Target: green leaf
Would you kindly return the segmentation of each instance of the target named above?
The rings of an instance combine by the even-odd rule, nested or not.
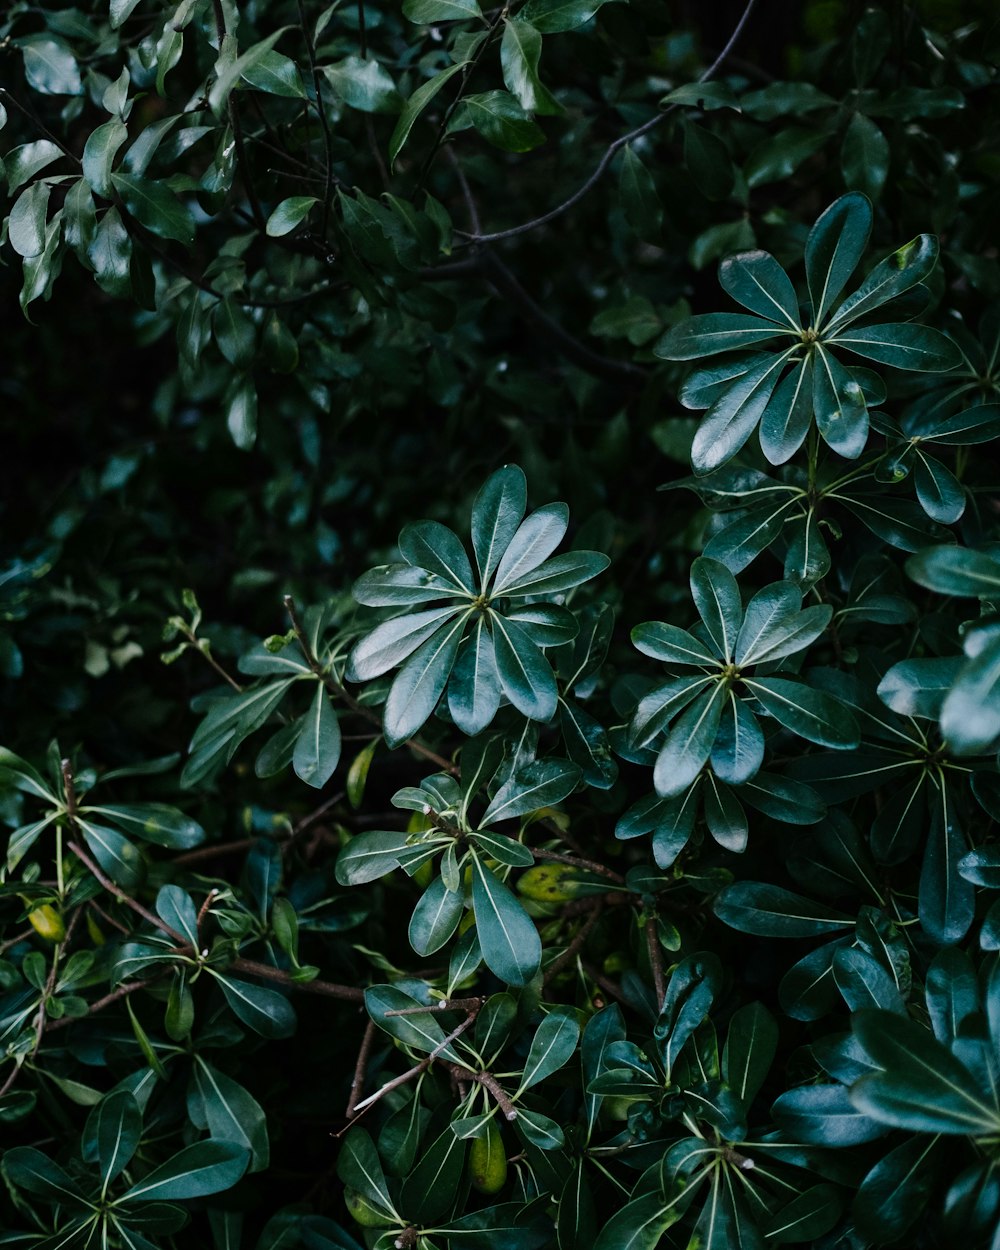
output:
[[[890,144],[877,125],[862,113],[855,113],[845,133],[841,153],[841,164],[845,185],[850,189],[865,193],[870,199],[877,200],[888,176],[890,161]]]
[[[517,771],[497,792],[479,822],[483,828],[502,820],[512,819],[558,803],[571,793],[580,780],[580,770],[576,765],[553,759],[533,761]]]
[[[249,1163],[249,1155],[246,1149],[234,1143],[203,1141],[184,1148],[170,1159],[150,1172],[123,1195],[123,1201],[141,1199],[145,1202],[166,1199],[189,1199],[211,1195],[229,1189],[237,1183],[245,1172]]]
[[[467,60],[449,66],[414,91],[402,109],[400,117],[390,139],[388,150],[390,167],[394,166],[397,159],[408,139],[414,124],[423,110],[452,77],[467,66]]]
[[[501,65],[505,85],[527,113],[560,114],[563,110],[540,81],[538,68],[542,49],[541,33],[521,15],[506,19],[500,49]]]
[[[932,328],[911,323],[894,323],[881,325],[870,325],[837,332],[831,342],[856,354],[889,366],[912,371],[941,372],[955,368],[961,361],[961,355],[952,340]]]
[[[402,107],[402,100],[392,78],[384,66],[375,60],[352,55],[333,65],[325,66],[322,71],[336,94],[350,107],[368,113],[399,113]]]
[[[459,593],[452,582],[424,569],[405,564],[392,564],[375,567],[364,574],[353,584],[352,593],[357,601],[367,606],[396,606],[430,602],[446,597],[455,598]]]
[[[920,1136],[908,1139],[884,1156],[866,1175],[859,1188],[852,1206],[852,1216],[860,1233],[873,1241],[897,1241],[903,1237],[920,1215],[937,1183],[938,1173],[934,1166],[937,1139]]]
[[[118,29],[127,19],[139,4],[140,0],[110,0],[110,22],[112,29]]]
[[[523,18],[531,23],[543,34],[561,32],[575,29],[589,22],[597,12],[609,0],[529,0],[520,14]]]
[[[210,1064],[200,1055],[196,1055],[194,1067],[195,1086],[200,1096],[205,1119],[213,1141],[231,1143],[250,1152],[249,1171],[258,1171],[267,1167],[269,1160],[269,1146],[266,1115],[262,1107],[243,1086]]]
[[[872,208],[867,198],[859,193],[853,192],[841,197],[826,209],[810,231],[805,250],[806,275],[813,308],[813,327],[819,327],[858,265],[867,245],[872,223]]]
[[[796,584],[786,581],[773,584],[759,591],[748,604],[736,643],[734,658],[738,666],[768,662],[790,655],[810,645],[824,632],[832,617],[832,609],[827,605],[815,605],[800,612],[801,590]]]
[[[22,52],[25,76],[30,86],[43,95],[64,95],[77,96],[83,94],[83,84],[77,62],[69,45],[63,39],[45,35],[34,35],[19,41]]]
[[[728,569],[718,561],[705,557],[698,557],[691,563],[690,584],[693,600],[720,659],[732,662],[743,614],[740,592],[735,579]]]
[[[453,1208],[458,1189],[464,1174],[467,1149],[467,1140],[456,1136],[449,1124],[430,1144],[423,1147],[418,1162],[403,1183],[400,1204],[408,1212],[408,1217],[423,1223],[434,1223],[446,1218]]]
[[[486,586],[494,570],[510,546],[524,515],[527,497],[527,483],[523,472],[517,465],[507,465],[493,473],[480,489],[473,504],[471,528],[472,543],[481,585]]]
[[[813,380],[814,354],[810,353],[803,362],[780,382],[768,403],[761,420],[759,434],[761,447],[767,460],[775,466],[788,461],[802,445],[812,425],[814,384]]]
[[[347,677],[353,682],[367,681],[379,676],[404,662],[427,641],[435,636],[461,613],[462,608],[452,605],[404,615],[385,622],[363,638],[355,647],[348,660]]]
[[[751,1002],[735,1012],[730,1022],[722,1058],[722,1075],[728,1085],[748,1109],[765,1081],[775,1056],[779,1035],[778,1026],[773,1016],[761,1002]]]
[[[102,869],[116,884],[129,891],[137,889],[145,876],[145,864],[139,851],[132,843],[117,831],[81,818],[77,821],[85,842]]]
[[[841,1148],[863,1144],[884,1135],[887,1130],[883,1124],[870,1117],[855,1105],[847,1090],[841,1085],[820,1084],[803,1086],[783,1093],[773,1104],[772,1113],[786,1139],[796,1142]]]
[[[704,475],[722,466],[738,453],[757,427],[767,407],[784,369],[795,349],[791,348],[785,352],[764,358],[759,365],[752,368],[721,396],[702,418],[691,447],[691,461],[696,474]]]
[[[687,1194],[683,1205],[674,1205],[678,1200],[670,1201],[664,1198],[658,1190],[634,1198],[616,1210],[600,1231],[593,1250],[655,1250],[667,1229],[679,1219],[683,1209],[694,1195],[694,1186],[691,1193]]]
[[[984,1099],[970,1073],[933,1035],[917,1023],[887,1011],[863,1010],[852,1016],[852,1031],[869,1057],[882,1070],[862,1078],[850,1088],[851,1103],[872,1118],[890,1126],[913,1131],[963,1135],[995,1134],[1000,1124],[1000,1113]]]
[[[384,1031],[407,1047],[426,1053],[436,1052],[451,1062],[458,1063],[462,1060],[452,1044],[442,1047],[446,1035],[434,1016],[433,1010],[429,1008],[426,1013],[412,1010],[421,1006],[419,1002],[404,992],[390,985],[376,985],[365,990],[365,1006],[372,1020]],[[406,1011],[406,1015],[390,1015],[386,1013]]]
[[[735,173],[728,147],[719,135],[685,118],[682,124],[684,165],[698,191],[711,201],[721,201],[728,197],[733,187]]]
[[[468,557],[461,543],[452,530],[435,521],[421,521],[406,526],[399,536],[399,549],[407,563],[434,573],[448,581],[460,592],[466,592],[471,598],[476,592],[476,584]]]
[[[801,165],[817,152],[828,141],[825,130],[793,126],[780,131],[763,142],[752,151],[744,166],[743,175],[749,188],[755,188],[773,182],[789,179]]]
[[[199,941],[197,911],[191,896],[179,886],[168,884],[161,887],[156,898],[156,911],[160,918],[168,927],[181,934],[194,951],[199,949]]]
[[[263,725],[280,704],[295,679],[286,679],[267,682],[232,696],[227,695],[215,700],[192,738],[190,757],[181,775],[181,784],[188,787],[195,784],[221,762],[228,762],[245,739]]]
[[[532,571],[524,573],[515,583],[506,585],[504,593],[506,598],[521,598],[560,593],[573,588],[603,572],[610,564],[609,558],[602,553],[593,551],[571,551],[547,560]]]
[[[295,99],[306,99],[307,94],[298,65],[292,59],[273,50],[268,50],[243,67],[242,79],[256,89],[270,95]]]
[[[441,877],[437,877],[425,890],[412,914],[408,931],[410,944],[419,956],[426,957],[436,952],[450,940],[458,926],[464,911],[463,897],[461,893],[449,890]]]
[[[493,612],[491,617],[497,673],[503,692],[518,711],[531,720],[548,721],[556,711],[558,695],[555,679],[551,666],[525,629],[513,621]]]
[[[1000,594],[1000,560],[988,554],[953,546],[928,547],[906,561],[906,570],[909,576],[919,584],[942,594],[969,597],[988,598]]]
[[[127,126],[116,117],[93,130],[88,138],[83,150],[82,159],[83,174],[94,191],[108,199],[112,196],[111,171],[116,155],[129,136]]]
[[[769,253],[758,250],[738,254],[722,261],[719,271],[720,284],[738,302],[755,314],[798,332],[801,326],[797,296],[786,272]]]
[[[762,730],[752,710],[729,689],[726,693],[721,719],[710,757],[713,772],[720,780],[731,785],[740,785],[750,780],[758,771],[763,761],[765,744]],[[718,803],[731,809],[729,813],[745,826],[745,819],[735,799],[730,803],[719,796]],[[708,799],[706,795],[706,817],[710,826]]]
[[[403,0],[403,14],[412,22],[425,25],[438,22],[482,18],[481,10],[475,0]]]
[[[135,1097],[130,1091],[119,1088],[108,1093],[94,1108],[88,1118],[84,1136],[84,1149],[88,1158],[98,1164],[102,1184],[105,1190],[110,1182],[122,1173],[134,1156],[142,1136],[142,1115]]]
[[[639,238],[653,242],[660,240],[662,232],[663,207],[652,176],[630,144],[624,148],[619,180],[619,194],[626,221]],[[660,327],[658,320],[654,326]]]
[[[11,787],[55,804],[57,800],[55,795],[35,768],[20,757],[4,747],[0,747],[0,787]]]
[[[541,959],[541,944],[537,929],[517,899],[481,861],[478,855],[472,852],[473,871],[472,894],[474,912],[484,960],[489,968],[503,981],[517,987],[527,985],[539,970]]]
[[[336,864],[336,878],[341,885],[359,885],[378,879],[399,866],[399,855],[408,845],[409,835],[405,832],[383,831],[370,831],[355,836],[341,851]]]
[[[926,838],[918,891],[918,913],[922,927],[928,938],[938,946],[946,946],[960,942],[969,930],[975,916],[976,904],[974,886],[959,872],[959,864],[967,848],[954,806],[949,801],[948,791],[944,789],[932,805],[930,825]]]
[[[534,862],[534,855],[530,849],[511,837],[484,830],[478,830],[469,835],[470,841],[487,855],[505,865],[513,867],[531,867]]]
[[[774,1244],[801,1244],[808,1241],[813,1244],[836,1224],[841,1214],[842,1204],[840,1191],[834,1185],[822,1183],[803,1191],[784,1206],[765,1223],[767,1242]]]
[[[12,197],[19,188],[52,163],[62,158],[64,154],[57,144],[47,139],[42,139],[15,147],[3,158],[3,175],[6,181],[8,195]]]
[[[878,697],[891,709],[901,715],[937,719],[945,696],[953,685],[962,662],[960,656],[899,661],[885,674],[877,688]]]
[[[745,348],[793,332],[770,320],[738,313],[714,313],[691,317],[670,328],[653,349],[656,356],[669,360],[690,360]]]
[[[553,503],[538,509],[527,516],[511,539],[498,564],[491,593],[494,598],[505,594],[509,588],[522,584],[526,576],[534,572],[549,558],[564,536],[568,526],[569,512],[565,504]]]
[[[618,766],[614,759],[607,731],[595,718],[571,701],[559,699],[559,724],[568,756],[582,771],[582,779],[590,786],[600,789],[610,789],[618,777]]]
[[[219,974],[214,974],[219,982],[228,1004],[238,1019],[261,1036],[274,1040],[290,1037],[296,1031],[297,1021],[295,1011],[286,997],[278,991]]]
[[[292,232],[308,215],[313,205],[320,201],[315,197],[303,196],[289,198],[280,202],[268,218],[266,225],[266,232],[269,237],[282,237]]]
[[[727,83],[720,81],[706,81],[685,84],[670,91],[660,102],[661,106],[674,105],[693,107],[707,112],[715,109],[727,108],[740,112],[740,101]]]
[[[974,654],[960,671],[953,689],[947,694],[941,712],[941,732],[952,749],[958,754],[974,754],[991,750],[1000,735],[1000,636],[995,636]]]
[[[47,1202],[77,1208],[90,1206],[83,1194],[63,1169],[41,1152],[31,1147],[15,1147],[4,1150],[0,1167],[8,1181],[18,1189],[41,1198]]]
[[[199,845],[205,840],[205,832],[203,827],[178,809],[162,803],[136,803],[127,805],[86,806],[83,811],[98,814],[140,839],[176,850],[187,850]]]
[[[459,729],[469,736],[475,736],[491,723],[500,705],[501,687],[496,665],[493,640],[488,629],[486,617],[481,615],[477,619],[470,636],[466,639],[460,652],[448,685],[448,704],[451,715]]]
[[[111,181],[130,213],[154,234],[165,239],[178,241],[190,247],[194,243],[195,229],[194,220],[189,210],[164,183],[128,174],[111,173]]]
[[[847,928],[854,924],[853,919],[820,902],[798,895],[779,887],[751,881],[741,881],[725,887],[715,898],[714,913],[726,924],[739,931],[767,937],[790,938],[812,937]]]
[[[340,758],[341,750],[341,734],[336,712],[322,682],[316,682],[316,689],[311,708],[302,719],[302,727],[296,741],[292,760],[294,773],[302,780],[317,789],[321,789],[334,773]]]
[[[390,688],[383,712],[383,733],[387,744],[391,749],[412,737],[432,714],[445,688],[455,663],[459,645],[470,613],[465,612],[443,625],[424,642],[401,668]],[[454,611],[447,614],[454,618]]]
[[[927,455],[918,448],[916,452],[913,477],[915,489],[920,505],[931,519],[945,525],[955,524],[965,512],[966,498],[964,489],[952,472],[934,457]]]
[[[500,90],[465,96],[462,102],[463,109],[477,131],[493,145],[505,151],[519,153],[529,151],[545,141],[544,133],[509,92]],[[434,4],[440,0],[427,0]]]
[[[778,678],[745,679],[745,684],[767,713],[792,732],[817,744],[838,748],[852,748],[859,745],[860,733],[855,719],[845,706],[831,696],[799,682]]]
[[[569,1008],[555,1008],[546,1015],[534,1035],[515,1098],[519,1097],[524,1091],[539,1083],[568,1062],[576,1049],[580,1036],[580,1027],[575,1012]]]
[[[684,791],[696,777],[709,757],[718,731],[727,690],[721,680],[697,697],[672,728],[656,759],[653,778],[656,791],[661,797],[670,797]]]
[[[844,327],[915,286],[931,273],[936,263],[939,249],[936,237],[924,233],[912,240],[875,266],[855,292],[838,307],[825,328],[825,336],[837,335]]]
[[[906,1007],[893,978],[875,958],[862,949],[845,947],[836,952],[833,962],[834,980],[850,1011],[874,1007],[905,1015]]]
[[[208,103],[217,117],[221,117],[231,93],[242,76],[262,62],[289,27],[282,26],[238,56],[236,37],[228,33],[222,38],[218,59],[215,66],[215,79],[208,93]]]
[[[43,182],[34,182],[18,198],[10,212],[7,224],[8,228],[7,238],[11,246],[17,254],[26,259],[41,255],[46,248],[46,232],[47,210],[51,188]]]
[[[685,1044],[705,1019],[721,987],[722,981],[722,968],[717,957],[708,951],[688,956],[677,964],[667,983],[665,996],[654,1029],[654,1037],[659,1044],[661,1057],[669,1081],[674,1065]]]
[[[676,626],[662,622],[647,622],[632,629],[631,638],[633,645],[643,654],[670,664],[689,666],[717,666],[718,660],[703,644],[692,635]]]
[[[858,382],[836,358],[819,344],[814,354],[812,403],[817,426],[822,437],[835,452],[849,459],[857,459],[865,449],[869,432],[869,418],[864,394]]]

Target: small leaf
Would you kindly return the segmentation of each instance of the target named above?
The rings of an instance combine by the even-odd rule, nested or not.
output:
[[[336,712],[322,682],[318,682],[311,708],[302,719],[302,727],[296,742],[292,760],[294,772],[299,778],[315,788],[321,789],[334,773],[340,758],[341,748],[341,734]]]
[[[319,202],[315,196],[290,197],[280,202],[272,212],[266,223],[266,234],[271,237],[282,237],[292,232],[307,216],[313,205]]]

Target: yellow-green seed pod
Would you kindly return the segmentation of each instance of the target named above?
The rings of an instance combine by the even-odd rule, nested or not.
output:
[[[529,899],[545,903],[558,903],[570,901],[581,896],[581,886],[585,885],[580,870],[568,865],[550,863],[538,865],[525,871],[517,882],[517,890],[523,896]]]
[[[348,1210],[355,1222],[364,1227],[373,1228],[385,1228],[394,1226],[395,1221],[383,1211],[373,1206],[367,1198],[359,1191],[347,1185],[344,1192],[345,1202]]]
[[[52,905],[46,903],[34,909],[28,916],[28,921],[40,936],[54,943],[61,942],[65,937],[66,931],[62,916]]]
[[[468,1174],[473,1187],[481,1193],[489,1195],[498,1193],[506,1183],[508,1171],[508,1165],[501,1134],[495,1118],[488,1120],[487,1132],[484,1136],[472,1138],[467,1161]]]

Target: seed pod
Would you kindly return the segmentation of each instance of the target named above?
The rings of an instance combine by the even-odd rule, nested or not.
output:
[[[364,1227],[373,1228],[385,1228],[394,1226],[395,1221],[384,1212],[372,1205],[365,1195],[348,1185],[344,1192],[345,1203],[349,1212],[356,1223]]]
[[[501,1133],[495,1118],[488,1120],[486,1135],[472,1138],[467,1159],[468,1174],[472,1185],[479,1192],[489,1195],[498,1193],[506,1183],[508,1170],[507,1160],[503,1145]]]
[[[28,921],[39,935],[54,943],[61,942],[65,937],[66,931],[62,916],[52,905],[45,903],[28,914]]]

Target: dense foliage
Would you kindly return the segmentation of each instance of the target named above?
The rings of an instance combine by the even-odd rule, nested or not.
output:
[[[6,832],[0,901],[0,1247],[128,1250],[538,1250],[1000,1248],[1000,291],[996,85],[1000,30],[989,2],[656,5],[646,0],[531,0],[483,10],[475,0],[312,4],[304,0],[14,0],[0,16],[5,482],[0,502],[0,811]]]

